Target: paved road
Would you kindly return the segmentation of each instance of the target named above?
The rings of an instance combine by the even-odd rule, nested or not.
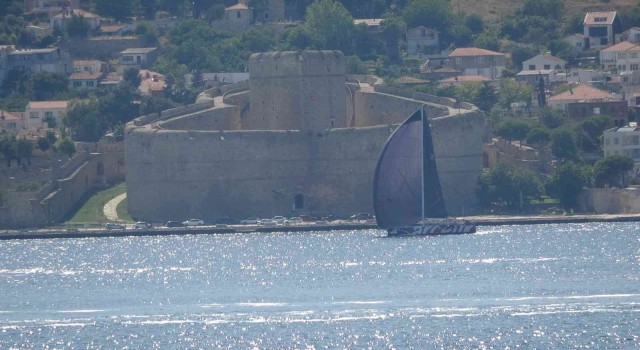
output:
[[[118,204],[124,200],[124,198],[125,200],[127,195],[128,194],[124,193],[115,197],[106,203],[103,209],[104,214],[109,221],[118,221],[120,220],[118,216],[117,209]]]

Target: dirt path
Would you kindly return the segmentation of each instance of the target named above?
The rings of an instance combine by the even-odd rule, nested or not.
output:
[[[104,214],[109,221],[118,221],[120,220],[117,213],[117,207],[119,203],[126,199],[127,194],[125,193],[124,193],[119,195],[108,201],[105,205],[103,209]]]

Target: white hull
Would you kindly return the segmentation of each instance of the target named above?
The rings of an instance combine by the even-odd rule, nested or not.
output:
[[[461,234],[470,234],[476,232],[476,225],[472,223],[426,223],[426,224],[388,229],[388,236],[392,237],[403,236],[423,236],[438,235]]]

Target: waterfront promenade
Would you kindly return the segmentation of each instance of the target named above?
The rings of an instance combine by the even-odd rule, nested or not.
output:
[[[329,222],[320,221],[296,225],[285,226],[281,225],[273,226],[247,225],[216,225],[192,227],[170,228],[158,226],[147,229],[134,229],[130,226],[125,229],[108,230],[102,228],[98,229],[94,228],[90,229],[76,228],[71,229],[61,228],[34,229],[28,230],[8,230],[0,231],[0,240],[31,239],[82,238],[148,236],[192,235],[197,234],[225,234],[287,232],[324,232],[344,230],[358,230],[377,229],[376,224],[370,221],[354,222],[343,220]],[[605,222],[640,222],[640,213],[635,214],[586,214],[564,215],[532,215],[510,216],[495,215],[491,216],[472,216],[458,218],[475,222],[479,226],[525,225],[546,224]]]

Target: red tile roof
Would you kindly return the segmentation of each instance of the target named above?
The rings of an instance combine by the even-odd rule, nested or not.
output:
[[[590,12],[586,14],[584,19],[583,24],[588,25],[612,25],[617,15],[617,12],[613,11],[614,12]]]
[[[69,78],[69,80],[94,80],[99,79],[102,75],[102,73],[98,72],[74,72]]]
[[[639,47],[638,46],[638,44],[626,41],[624,41],[617,44],[601,50],[601,52],[618,52],[625,51]]]
[[[68,101],[32,101],[27,105],[27,109],[63,109],[68,107]]]
[[[437,81],[440,83],[446,83],[465,82],[476,82],[491,81],[493,80],[484,76],[474,75],[464,75],[462,76],[452,77],[444,79]]]
[[[18,115],[7,111],[0,110],[0,118],[1,120],[10,121],[20,120],[22,119],[21,116]]]
[[[551,97],[547,101],[580,101],[609,100],[621,100],[618,97],[605,91],[592,87],[586,84],[580,84],[570,90]]]
[[[242,3],[238,3],[229,7],[225,8],[225,10],[248,10],[249,8],[246,4]]]
[[[458,48],[453,51],[449,56],[450,57],[474,56],[504,56],[504,54],[497,52],[479,48],[472,47],[470,48]]]

